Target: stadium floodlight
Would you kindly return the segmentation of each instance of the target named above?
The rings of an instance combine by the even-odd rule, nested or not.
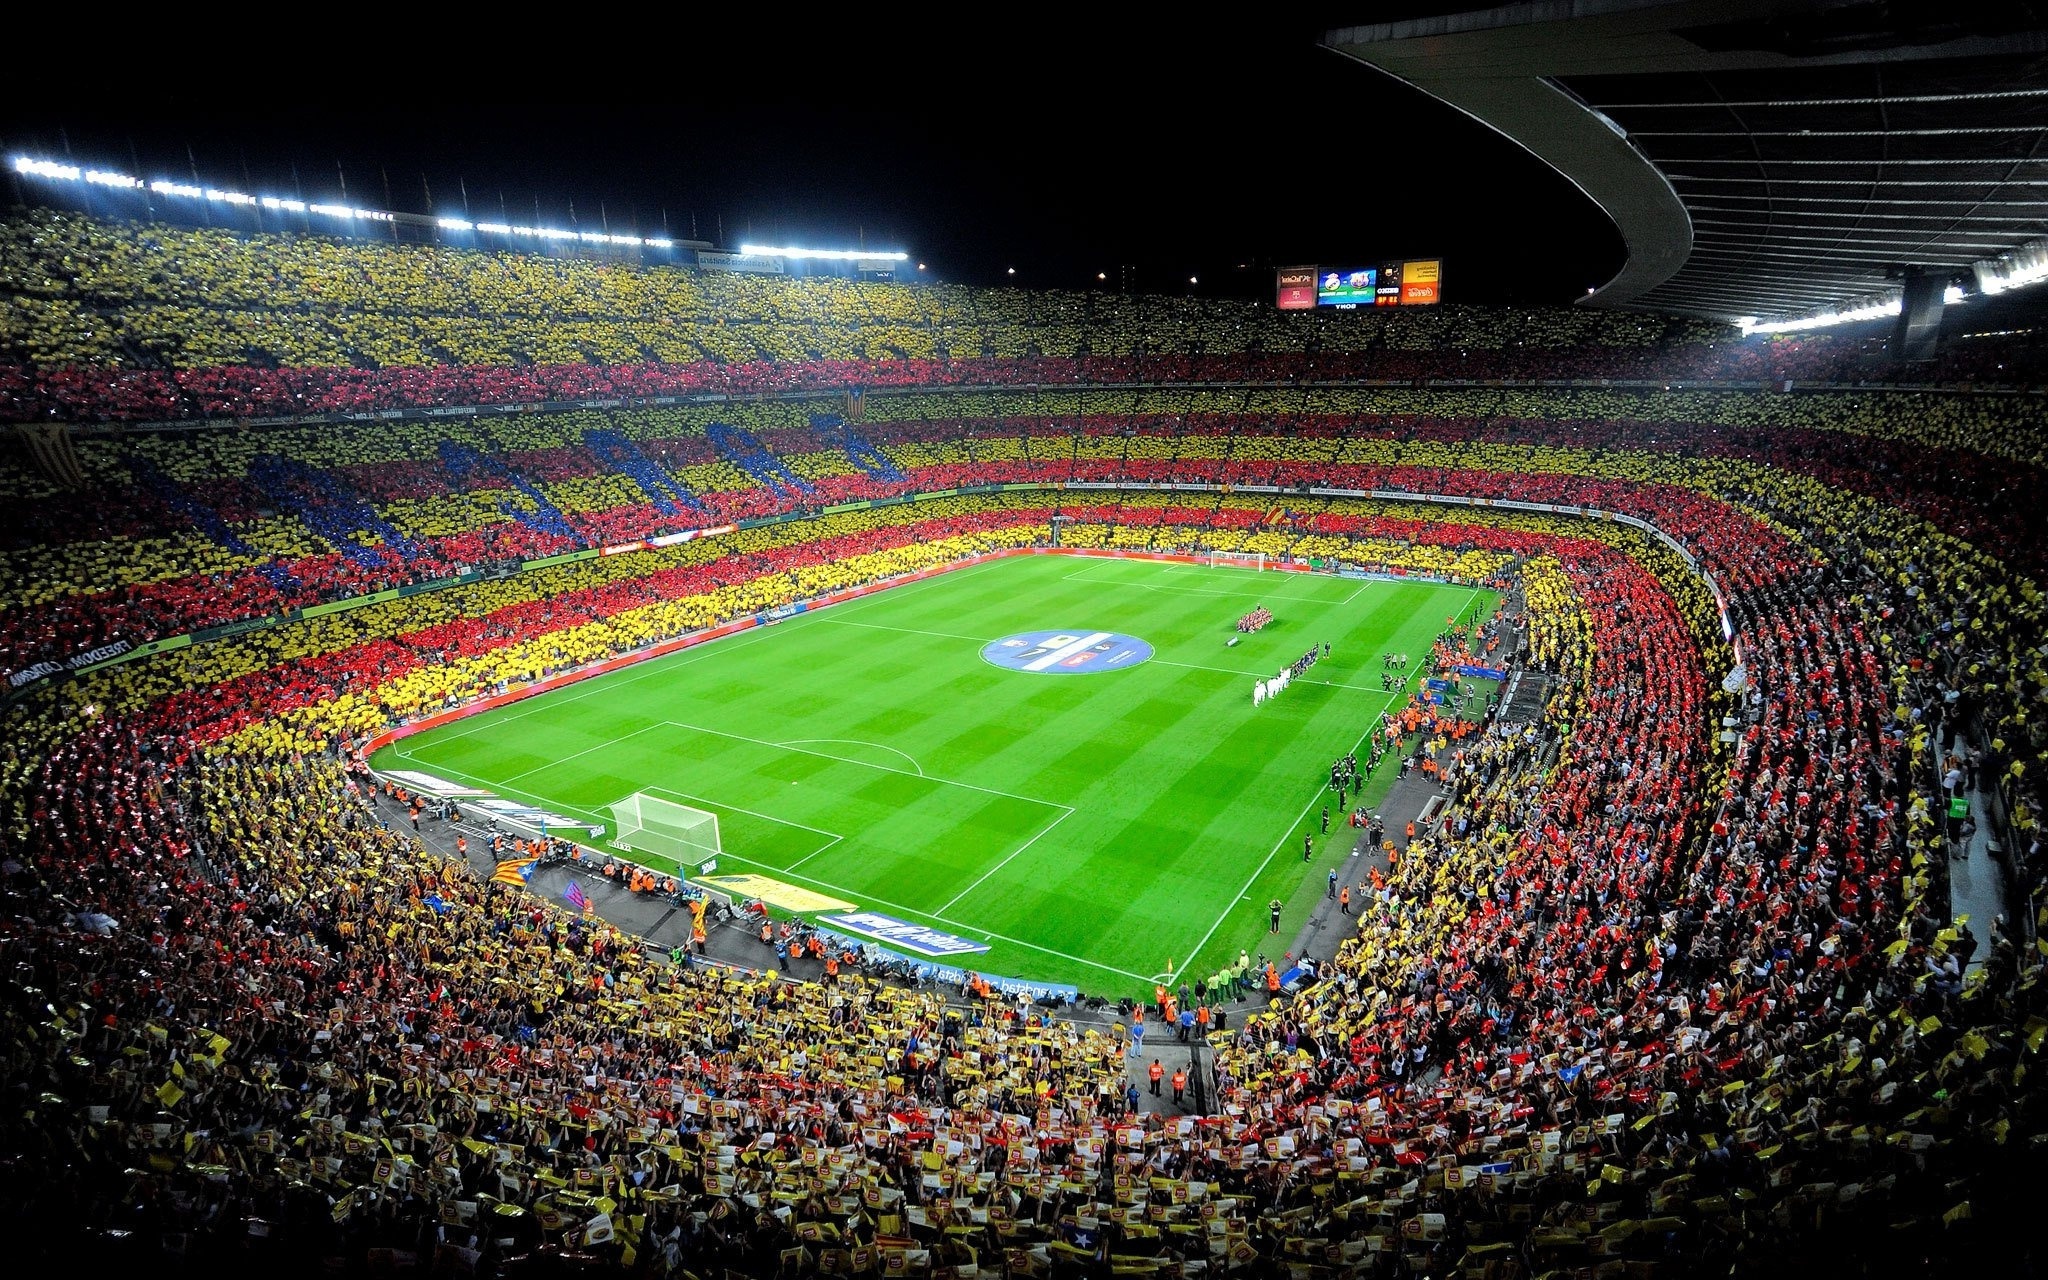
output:
[[[1897,316],[1902,313],[1902,298],[1898,294],[1885,298],[1872,300],[1856,305],[1830,309],[1810,315],[1786,320],[1760,323],[1753,322],[1742,326],[1744,334],[1802,332],[1846,323]]]
[[[739,251],[743,255],[797,259],[907,261],[910,255],[903,251],[833,250],[810,249],[742,244]]]
[[[1987,296],[2034,284],[2048,278],[2048,242],[2036,242],[1999,258],[1975,263],[1972,268],[1980,291]]]
[[[82,179],[83,171],[76,166],[25,157],[17,157],[13,165],[17,173],[50,179],[75,181]]]
[[[261,208],[280,212],[309,213],[342,220],[387,223],[428,221],[421,217],[330,202],[310,204],[302,200],[256,195],[165,179],[147,181],[118,171],[94,169],[27,156],[14,156],[11,163],[17,174],[57,181],[80,181],[116,189],[146,190],[157,195]],[[669,238],[516,226],[500,223],[477,223],[450,217],[431,220],[442,229],[529,236],[545,240],[575,240],[588,243],[672,248],[676,242]],[[833,253],[825,251],[771,250],[778,254],[905,259],[905,253]]]

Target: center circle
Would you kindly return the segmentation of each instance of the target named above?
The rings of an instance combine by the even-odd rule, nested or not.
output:
[[[1131,667],[1150,659],[1155,651],[1149,643],[1135,637],[1114,632],[1078,629],[1032,631],[1014,634],[988,643],[981,651],[982,659],[1001,668],[1035,674],[1085,674]]]

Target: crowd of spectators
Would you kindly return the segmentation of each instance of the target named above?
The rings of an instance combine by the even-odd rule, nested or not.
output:
[[[1253,377],[1287,381],[1360,379],[1965,380],[2022,384],[2041,364],[2032,334],[1960,341],[1934,370],[1890,364],[1865,336],[1805,335],[1750,339],[1711,323],[1596,310],[1469,308],[1286,312],[1250,301],[773,277],[567,256],[496,254],[444,247],[107,222],[63,213],[27,212],[0,224],[0,417],[27,421],[295,415],[460,405],[848,386],[975,385]]]
[[[149,401],[178,379],[216,388],[353,387],[375,408],[386,377],[430,394],[496,383],[553,389],[540,357],[591,381],[759,369],[762,387],[857,370],[997,388],[904,395],[858,428],[904,480],[882,479],[797,402],[721,407],[810,488],[762,484],[703,431],[712,412],[677,408],[81,439],[96,502],[10,462],[0,492],[28,512],[0,573],[7,664],[236,620],[256,628],[28,689],[0,711],[0,952],[9,1072],[0,1164],[23,1263],[217,1270],[301,1262],[494,1272],[553,1262],[680,1274],[1546,1274],[2012,1271],[2032,1265],[2028,1198],[2048,1105],[2034,1070],[2048,1032],[2039,919],[1952,919],[1943,882],[1969,750],[2006,811],[2022,905],[2042,874],[2038,782],[2048,762],[2041,544],[2028,500],[2044,463],[2040,410],[2016,396],[1501,389],[1245,389],[1289,360],[1365,375],[1474,342],[1506,368],[1576,375],[1630,346],[1677,369],[1711,337],[1632,317],[1569,321],[1556,351],[1530,350],[1543,316],[1317,317],[1300,341],[1276,316],[1206,304],[712,276],[555,259],[124,227],[42,214],[0,228],[14,386],[103,415],[113,385]],[[829,985],[648,957],[632,938],[449,864],[375,818],[358,750],[375,731],[796,601],[1054,539],[1069,550],[1222,551],[1499,586],[1512,594],[1518,669],[1548,690],[1535,720],[1394,737],[1442,782],[1442,807],[1358,887],[1357,929],[1308,988],[1211,1035],[1203,1116],[1146,1113],[1126,1075],[1123,1030],[845,977]],[[296,617],[301,605],[687,528],[707,533]],[[1220,388],[1003,391],[1056,368],[1236,381]],[[294,503],[390,527],[335,546]],[[1512,508],[1501,501],[1596,509],[1647,523]],[[922,500],[823,513],[827,504],[943,491]],[[1107,485],[954,495],[963,485]],[[1795,358],[1821,367],[1842,353],[1802,340]]]
[[[1304,524],[1488,546],[1520,565],[1530,659],[1561,686],[1534,731],[1472,740],[1446,774],[1454,809],[1365,899],[1360,933],[1320,987],[1218,1040],[1220,1115],[1196,1122],[1130,1115],[1116,1037],[843,979],[837,988],[659,966],[606,928],[478,883],[369,821],[312,724],[348,734],[442,703],[433,695],[357,720],[353,659],[283,722],[231,713],[250,698],[289,705],[285,689],[245,689],[213,703],[104,698],[99,720],[40,724],[55,750],[11,762],[11,820],[38,854],[11,873],[10,891],[35,907],[7,938],[27,990],[66,993],[48,1009],[14,1004],[16,1051],[47,1092],[15,1126],[72,1158],[64,1180],[18,1187],[21,1210],[68,1223],[77,1204],[140,1204],[101,1219],[101,1247],[171,1237],[200,1266],[220,1252],[387,1249],[490,1267],[566,1238],[578,1253],[664,1272],[706,1264],[837,1266],[832,1249],[901,1251],[898,1266],[1075,1264],[1062,1217],[1104,1202],[1217,1208],[1215,1229],[1114,1230],[1119,1254],[1251,1266],[1311,1251],[1362,1267],[1470,1265],[1503,1250],[1530,1269],[1606,1256],[1763,1266],[1765,1249],[1834,1250],[1877,1219],[1924,1251],[1955,1248],[1954,1199],[1933,1194],[2027,1115],[2025,1097],[1978,1081],[2025,1049],[2004,1001],[2021,964],[2009,941],[1993,944],[2003,970],[1949,990],[1915,981],[1958,937],[1925,922],[1894,838],[1915,825],[1908,734],[1845,620],[1856,615],[1824,570],[1755,518],[1730,528],[1708,565],[1748,589],[1736,610],[1755,671],[1803,699],[1772,708],[1718,764],[1708,749],[1707,663],[1724,661],[1711,600],[1673,553],[1628,527],[1486,511],[1403,520],[1394,504],[1323,502]],[[980,550],[916,530],[885,565],[833,547],[803,592]],[[1257,503],[1237,525],[1153,520],[1184,549],[1263,537]],[[759,1215],[744,1199],[799,1177],[788,1214]],[[1674,509],[1664,523],[1686,536],[1734,516]],[[483,632],[456,627],[428,643],[487,656]],[[1719,812],[1695,815],[1708,768],[1728,778]],[[1142,514],[1107,506],[1078,516],[1084,529]],[[1930,1108],[1922,1062],[1957,1102]],[[924,1175],[950,1168],[958,1187],[937,1196]],[[1850,1176],[1870,1182],[1863,1199],[1834,1194]],[[1129,1199],[1114,1175],[1143,1166]]]
[[[825,442],[807,424],[817,402],[393,423],[81,440],[78,455],[120,516],[87,518],[84,498],[14,464],[0,472],[0,485],[21,504],[15,544],[0,559],[0,667],[14,671],[117,643],[155,640],[503,563],[590,549],[712,523],[780,516],[826,505],[971,485],[1096,481],[1306,484],[1458,493],[1445,473],[1471,471],[1662,480],[1715,493],[1751,491],[1787,473],[1922,516],[1935,527],[2034,574],[2045,567],[2027,496],[2042,478],[2037,407],[2029,399],[1878,393],[1788,396],[1617,392],[1325,392],[1225,415],[1198,408],[1230,397],[1221,390],[1176,396],[1177,412],[1104,412],[1109,393],[1053,393],[1032,403],[1053,413],[1011,420],[973,416],[987,396],[918,395],[864,430],[901,478],[880,479]],[[252,466],[275,455],[316,467],[405,538],[403,551],[362,530],[370,554],[351,541],[330,542],[250,478]],[[752,427],[811,492],[763,484],[720,455],[701,432],[712,420]],[[583,439],[597,430],[625,436],[697,506],[680,507],[598,457]],[[456,473],[439,451],[455,447],[488,460],[492,469]],[[194,525],[195,504],[216,519],[211,532]]]

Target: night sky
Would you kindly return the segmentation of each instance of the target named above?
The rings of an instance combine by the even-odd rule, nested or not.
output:
[[[1624,254],[1612,224],[1569,184],[1507,141],[1415,90],[1316,45],[1323,29],[1385,17],[1385,5],[1289,17],[1242,16],[1226,27],[1173,18],[959,32],[882,27],[834,30],[796,19],[790,36],[692,26],[663,45],[676,49],[659,74],[593,69],[414,81],[403,109],[385,92],[254,95],[189,90],[174,76],[146,106],[96,96],[19,94],[0,117],[5,149],[113,167],[269,194],[338,197],[371,207],[461,215],[466,186],[471,216],[570,225],[642,230],[703,240],[904,248],[942,280],[1041,287],[1116,287],[1128,265],[1140,290],[1213,295],[1270,296],[1274,265],[1360,265],[1403,256],[1442,256],[1448,302],[1567,302],[1616,271]]]

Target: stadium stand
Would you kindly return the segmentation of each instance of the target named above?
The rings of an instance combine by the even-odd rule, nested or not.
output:
[[[1718,1275],[1992,1266],[2024,1213],[2042,1125],[2039,780],[2047,761],[2038,399],[1973,389],[1664,389],[1662,379],[1828,379],[1868,363],[1823,341],[1741,345],[1697,323],[1595,313],[1458,311],[1348,323],[1196,301],[769,280],[403,246],[256,238],[35,213],[0,226],[9,416],[59,422],[78,475],[19,455],[0,463],[9,530],[0,654],[12,686],[0,772],[8,1026],[7,1209],[26,1257],[220,1268],[406,1256],[489,1272],[554,1259],[667,1274],[1083,1274],[1103,1257],[1154,1274]],[[475,876],[378,819],[361,747],[388,727],[799,600],[1053,539],[1069,549],[1253,551],[1512,587],[1520,601],[1515,644],[1553,692],[1527,727],[1471,736],[1410,706],[1389,730],[1409,750],[1441,733],[1447,807],[1378,880],[1323,980],[1215,1035],[1203,1115],[1133,1110],[1119,1026],[854,976],[837,986],[645,955],[631,936]],[[1951,918],[1945,758],[1960,734],[1983,749],[2018,889],[2002,922]],[[1321,386],[1446,372],[1561,381],[1648,374],[1653,387]],[[198,424],[160,432],[110,423],[429,408],[462,411],[350,423]],[[704,390],[817,394],[647,407],[551,403]],[[867,390],[857,432],[843,415],[848,385]],[[1719,681],[1739,659],[1755,696]]]

